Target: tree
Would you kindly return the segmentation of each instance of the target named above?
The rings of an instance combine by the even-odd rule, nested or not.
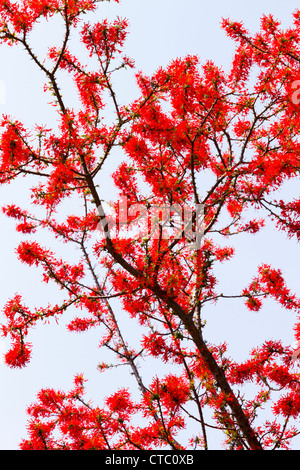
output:
[[[28,437],[20,445],[21,449],[52,450],[149,449],[163,447],[179,450],[188,446],[181,443],[181,432],[189,420],[196,424],[196,431],[186,428],[184,432],[189,438],[188,448],[208,449],[207,430],[211,426],[224,432],[226,449],[257,450],[287,448],[299,433],[294,424],[300,413],[299,377],[294,367],[298,352],[280,341],[268,340],[251,351],[247,360],[240,364],[227,354],[227,343],[212,344],[205,339],[206,312],[217,302],[243,300],[250,311],[260,311],[265,298],[272,298],[283,307],[299,314],[300,300],[287,286],[281,271],[269,265],[261,264],[251,283],[240,292],[225,294],[218,291],[215,267],[234,257],[234,247],[226,243],[239,234],[259,232],[266,220],[272,220],[276,228],[299,240],[300,199],[278,199],[278,191],[286,181],[297,178],[300,169],[298,88],[300,11],[295,12],[293,26],[285,32],[271,15],[262,17],[260,32],[253,36],[240,23],[223,20],[223,28],[237,43],[231,69],[227,74],[211,62],[201,65],[195,55],[175,60],[149,77],[140,72],[135,74],[141,95],[132,103],[120,105],[114,82],[121,69],[134,68],[134,61],[121,54],[128,28],[127,20],[82,23],[83,14],[96,11],[98,0],[53,0],[12,2],[0,0],[1,43],[22,46],[47,79],[46,92],[51,92],[59,124],[58,130],[39,125],[29,132],[20,121],[2,116],[0,183],[7,184],[21,176],[34,179],[35,183],[31,190],[32,212],[12,204],[3,207],[4,214],[16,220],[16,229],[27,236],[16,249],[22,263],[41,268],[43,281],[56,283],[64,296],[63,302],[29,309],[19,294],[8,300],[3,312],[6,318],[1,333],[11,339],[11,348],[4,358],[9,367],[24,367],[30,359],[32,344],[27,340],[31,328],[52,318],[59,320],[67,309],[75,313],[68,330],[80,332],[98,327],[101,347],[113,352],[117,364],[127,365],[136,381],[140,396],[137,400],[128,388],[121,387],[100,406],[91,405],[84,397],[84,375],[75,376],[74,388],[68,393],[50,388],[41,390],[35,403],[29,407]],[[35,55],[29,39],[31,31],[41,19],[49,20],[57,14],[64,23],[64,37],[61,47],[51,47],[45,61]],[[52,249],[40,245],[43,231],[48,231],[62,242],[80,250],[82,256],[78,264],[61,259]],[[105,204],[102,173],[117,151],[123,158],[111,179],[119,195],[109,207]],[[73,78],[82,105],[78,110],[66,102],[57,77],[62,70]],[[155,374],[146,384],[137,362],[141,357],[145,361],[154,358],[167,366],[166,375]],[[90,65],[85,65],[69,50],[70,37],[77,31],[90,59]],[[128,344],[128,332],[120,327],[120,320],[126,315],[137,323],[138,345]],[[72,197],[81,212],[65,214],[59,209]],[[300,323],[295,319],[295,339],[300,342]],[[105,111],[110,104],[114,113],[107,124]],[[103,374],[111,365],[104,363],[98,367]],[[207,422],[206,409],[211,409],[213,421]],[[273,411],[265,420],[265,406]],[[113,306],[116,299],[122,307],[122,312]],[[247,387],[248,382],[255,384],[255,392]],[[84,313],[75,316],[76,308]]]

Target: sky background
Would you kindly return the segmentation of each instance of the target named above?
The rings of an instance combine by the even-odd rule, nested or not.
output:
[[[211,60],[227,71],[234,51],[234,44],[220,27],[222,17],[242,21],[252,33],[258,31],[261,15],[272,13],[287,28],[292,22],[292,14],[299,5],[298,1],[260,1],[242,2],[238,0],[206,2],[199,0],[153,0],[149,2],[141,0],[123,0],[120,4],[110,3],[100,5],[96,18],[113,17],[129,18],[130,32],[126,45],[126,54],[135,60],[136,69],[151,75],[159,66],[166,66],[172,59],[189,54],[197,54],[202,62]],[[23,370],[12,370],[0,365],[0,450],[17,450],[19,441],[26,436],[26,407],[33,402],[38,391],[44,387],[56,387],[66,391],[71,388],[74,374],[83,372],[88,380],[88,395],[96,402],[118,386],[123,377],[122,372],[101,375],[96,370],[97,363],[101,361],[97,332],[92,331],[83,335],[65,333],[63,326],[71,317],[68,313],[65,320],[60,326],[52,325],[34,330],[29,339],[34,345],[32,362]],[[217,343],[227,339],[237,360],[246,358],[250,348],[269,338],[280,339],[289,345],[293,340],[293,324],[295,317],[291,312],[283,312],[275,303],[267,303],[262,313],[249,313],[238,302],[232,305],[224,303],[212,313],[205,334]],[[0,95],[0,113],[12,115],[29,127],[36,123],[56,126],[55,116],[47,104],[49,97],[43,93],[44,78],[21,48],[10,48],[0,45],[0,84],[5,87],[5,104]],[[218,270],[224,292],[230,293],[248,284],[261,262],[271,263],[281,269],[291,289],[299,293],[299,246],[293,241],[287,241],[286,237],[267,226],[263,232],[255,237],[247,236],[241,237],[238,243],[238,256]],[[57,291],[41,284],[39,272],[21,265],[15,256],[15,248],[23,238],[14,231],[14,222],[0,214],[1,232],[0,257],[0,308],[16,292],[21,293],[30,306],[42,305],[56,298]],[[46,46],[58,40],[61,33],[61,26],[55,20],[52,26],[39,28],[31,36],[37,51],[42,53]],[[26,198],[26,181],[20,180],[17,185],[0,188],[0,200],[2,205],[11,202],[28,205]],[[128,102],[137,96],[133,76],[129,73],[118,85],[120,95]],[[296,184],[285,189],[298,195]],[[72,99],[72,92],[66,89],[67,98]],[[217,449],[219,445],[217,440],[210,444]],[[120,385],[131,385],[127,382]]]

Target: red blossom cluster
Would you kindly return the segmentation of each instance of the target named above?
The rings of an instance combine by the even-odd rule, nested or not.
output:
[[[184,387],[182,380],[178,377],[172,375],[165,377],[165,381],[154,380],[142,403],[138,404],[133,402],[127,389],[120,389],[105,400],[105,408],[96,407],[84,398],[85,391],[83,375],[75,376],[74,388],[68,393],[51,389],[43,389],[38,394],[38,400],[36,404],[30,406],[28,410],[30,417],[28,428],[29,439],[23,440],[20,446],[21,450],[102,450],[107,449],[138,450],[159,447],[168,439],[176,449],[181,448],[172,437],[176,430],[182,428],[183,422],[178,412],[178,407],[187,401],[189,390],[188,384]],[[157,417],[157,410],[161,407],[172,411],[166,413],[164,429],[161,428],[161,422],[157,421],[154,425],[148,426],[149,419]],[[130,423],[134,415],[140,415],[140,422],[146,422],[146,426],[135,426]]]

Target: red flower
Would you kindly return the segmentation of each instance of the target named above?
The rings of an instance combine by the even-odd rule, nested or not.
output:
[[[21,368],[25,366],[30,361],[32,347],[30,343],[25,343],[17,341],[12,345],[12,346],[10,350],[5,354],[5,363],[9,366],[13,368]]]

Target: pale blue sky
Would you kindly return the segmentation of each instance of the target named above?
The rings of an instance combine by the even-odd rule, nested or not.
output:
[[[167,65],[170,60],[188,54],[197,54],[203,62],[213,60],[219,66],[228,67],[234,50],[234,44],[220,28],[221,17],[229,17],[234,20],[241,20],[253,33],[258,29],[261,15],[272,13],[287,27],[292,23],[292,11],[299,7],[299,2],[292,0],[285,2],[272,0],[244,2],[238,0],[205,2],[198,0],[153,0],[149,2],[141,0],[123,0],[120,4],[108,3],[99,6],[99,15],[113,18],[117,16],[129,18],[130,32],[126,47],[126,54],[135,59],[137,69],[151,75],[157,67]],[[97,363],[101,361],[96,332],[79,335],[66,334],[63,328],[52,326],[36,329],[30,337],[34,345],[33,360],[26,369],[14,371],[0,365],[0,449],[16,449],[21,438],[25,436],[26,406],[33,402],[40,388],[52,386],[67,390],[71,387],[74,374],[82,371],[89,380],[88,393],[96,403],[98,395],[103,396],[116,388],[115,377],[122,377],[118,369],[117,374],[100,375],[96,370]],[[6,113],[16,117],[30,126],[36,123],[55,123],[53,113],[47,109],[47,98],[42,92],[44,78],[22,50],[0,46],[0,79],[5,85],[6,99],[4,104],[0,104],[0,113]],[[224,304],[221,309],[216,309],[214,321],[208,326],[207,333],[217,342],[232,338],[234,351],[242,358],[247,356],[249,348],[264,341],[266,336],[277,337],[286,342],[293,341],[292,327],[294,318],[291,313],[283,313],[273,303],[261,314],[242,313],[238,303],[229,308]],[[229,291],[231,287],[248,281],[256,272],[256,265],[263,261],[270,262],[282,269],[292,289],[299,292],[299,269],[296,261],[300,248],[293,242],[287,242],[284,236],[268,229],[255,238],[245,237],[239,243],[240,256],[220,270],[224,286]],[[51,294],[55,295],[56,290],[43,287],[37,272],[19,264],[13,251],[21,237],[14,232],[14,223],[0,215],[2,243],[0,249],[0,279],[1,285],[0,308],[16,290],[23,294],[31,305],[44,304]],[[22,203],[25,195],[23,180],[16,186],[0,189],[1,203],[10,202]],[[43,44],[59,34],[59,26],[55,25],[54,33],[48,28],[37,30],[34,36],[38,43],[38,50],[42,50]],[[135,98],[136,87],[124,79],[118,86],[125,99]]]

